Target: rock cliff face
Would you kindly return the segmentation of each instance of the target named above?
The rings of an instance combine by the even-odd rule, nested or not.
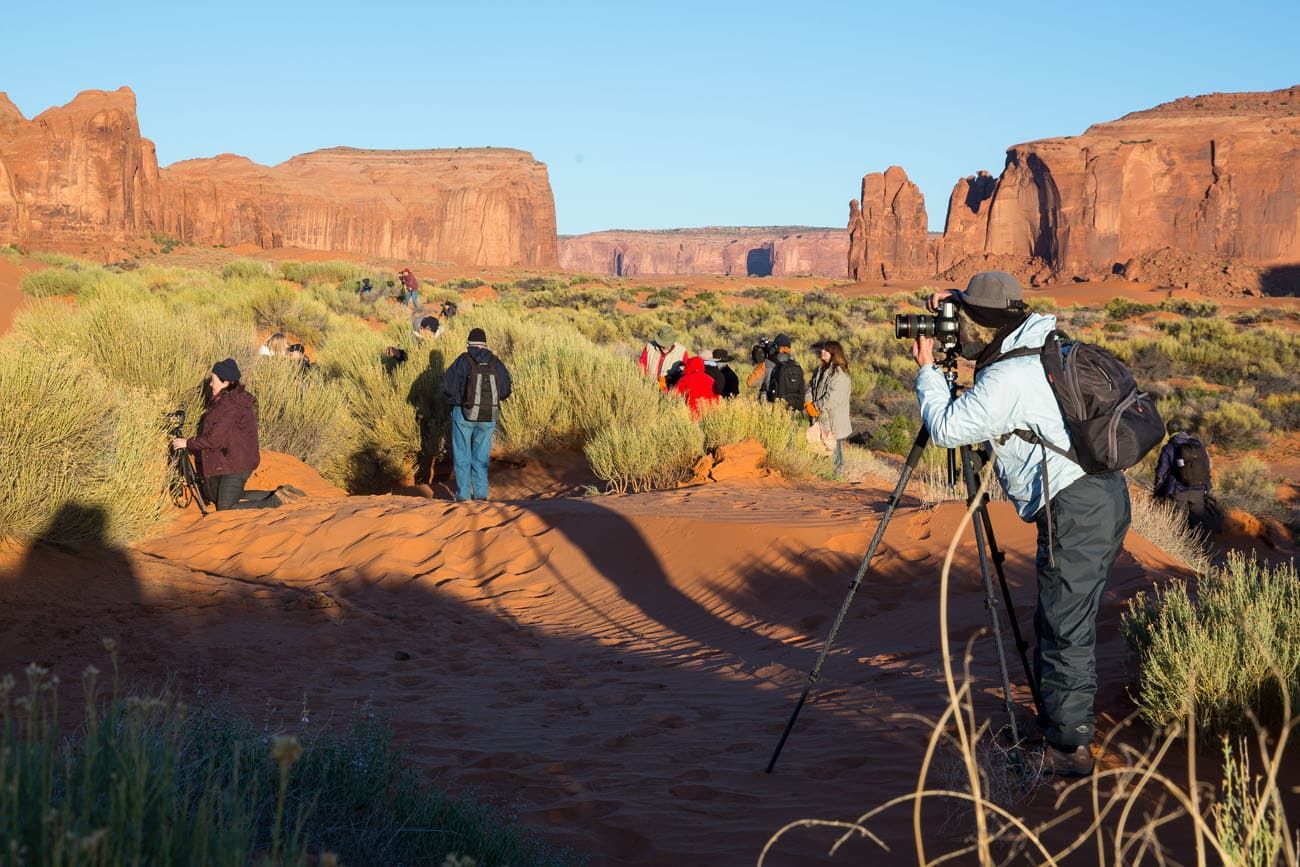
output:
[[[622,276],[688,274],[771,276],[809,275],[844,278],[848,239],[843,230],[793,227],[789,228],[712,228],[659,231],[608,231],[560,238],[558,263],[565,269]]]
[[[234,155],[181,162],[163,169],[162,231],[186,243],[231,245],[248,242],[267,248],[286,246],[360,253],[375,256],[477,265],[554,267],[557,260],[555,214],[546,167],[524,151],[502,149],[378,151],[336,148],[300,155],[271,168]]]
[[[0,93],[0,244],[18,243],[36,246],[74,243],[122,242],[145,235],[156,223],[159,201],[159,174],[153,143],[141,137],[136,116],[135,95],[126,87],[113,91],[85,91],[65,106],[48,109],[28,122],[5,94]]]
[[[930,242],[924,196],[901,167],[891,166],[883,173],[870,173],[862,179],[860,200],[850,203],[848,272],[851,279],[858,280],[923,277],[936,271],[935,248]]]
[[[264,247],[288,246],[469,265],[554,267],[557,259],[555,213],[546,167],[523,151],[503,149],[372,151],[338,148],[301,155],[271,168],[231,155],[179,163],[159,172],[153,143],[140,136],[134,93],[123,87],[115,92],[86,91],[65,106],[53,108],[28,121],[6,96],[0,93],[0,244],[16,243],[39,248],[118,249],[158,233],[200,245],[251,242]]]
[[[983,262],[1022,262],[1017,272],[1036,281],[1126,273],[1127,262],[1141,263],[1143,280],[1181,283],[1159,263],[1180,261],[1179,274],[1191,273],[1185,256],[1245,263],[1260,273],[1259,288],[1285,292],[1300,264],[1300,87],[1265,93],[1218,94],[1186,98],[1090,127],[1082,135],[1042,140],[1010,147],[1002,174],[995,179],[985,171],[958,181],[950,198],[943,241],[929,249],[934,262],[919,262],[915,214],[924,214],[924,204],[896,168],[864,179],[862,201],[850,210],[850,224],[863,234],[865,276],[913,275],[914,271],[963,273]],[[1208,290],[1240,288],[1241,278],[1221,287],[1206,284]],[[1160,250],[1176,251],[1181,256],[1153,255]],[[1191,272],[1213,273],[1211,266]]]

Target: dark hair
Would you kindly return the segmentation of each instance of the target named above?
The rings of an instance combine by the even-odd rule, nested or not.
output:
[[[839,341],[833,340],[828,340],[822,344],[821,349],[829,353],[831,357],[830,361],[823,364],[823,368],[830,366],[838,367],[846,372],[848,371],[847,359],[843,348]]]
[[[294,352],[305,353],[305,346],[301,343],[295,343],[287,346],[286,352]]]

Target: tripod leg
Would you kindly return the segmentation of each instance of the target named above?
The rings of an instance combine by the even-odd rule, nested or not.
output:
[[[901,500],[902,494],[930,439],[928,431],[923,424],[916,436],[901,473],[870,543],[832,625],[826,640],[766,768],[766,773],[771,773],[802,708],[819,677],[820,672],[843,620],[872,560],[894,511]]]
[[[987,506],[987,496],[980,510],[992,559],[998,578],[1009,622],[1035,706],[1035,710],[1039,711],[1043,706],[1039,686],[1028,657],[1029,644],[1023,636],[1005,574],[1003,566],[1006,554],[998,548]]]
[[[1011,762],[1018,768],[1023,768],[1023,761],[1020,753],[1018,728],[1012,701],[1008,670],[1002,641],[1000,619],[997,612],[997,599],[993,589],[991,573],[985,535],[985,523],[981,520],[973,522],[980,567],[992,632],[995,643],[1003,692],[1004,704],[1012,737]],[[960,448],[963,473],[968,493],[968,505],[979,494],[978,483],[974,470],[969,445]],[[981,503],[979,510],[986,510],[986,504]]]

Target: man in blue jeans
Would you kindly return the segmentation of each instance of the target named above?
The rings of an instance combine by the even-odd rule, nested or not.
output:
[[[443,379],[443,391],[451,411],[453,463],[457,487],[456,500],[486,499],[488,492],[488,467],[490,452],[500,405],[511,394],[511,378],[506,365],[488,349],[484,329],[475,327],[469,332],[467,348],[448,368]]]

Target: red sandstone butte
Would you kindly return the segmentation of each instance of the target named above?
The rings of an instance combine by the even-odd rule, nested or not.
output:
[[[0,244],[20,244],[42,247],[121,242],[145,236],[155,224],[159,199],[159,172],[153,143],[140,136],[134,92],[125,87],[112,92],[93,90],[83,92],[65,106],[50,108],[28,121],[6,95],[0,92]]]
[[[710,227],[659,231],[616,230],[562,237],[559,244],[559,264],[564,269],[620,276],[698,274],[766,276],[788,276],[805,275],[844,278],[848,240],[843,230],[800,227]]]
[[[1003,174],[994,182],[985,174],[959,181],[951,197],[940,263],[945,268],[974,253],[1041,259],[1060,276],[1102,276],[1166,248],[1186,254],[1233,259],[1260,266],[1300,264],[1300,86],[1274,92],[1221,94],[1184,98],[1090,127],[1081,135],[1036,141],[1009,147]],[[1162,279],[1149,266],[1143,279]]]
[[[251,243],[264,247],[286,246],[467,265],[554,267],[557,261],[555,211],[546,166],[522,151],[506,149],[379,151],[336,148],[300,155],[271,168],[231,155],[182,162],[159,171],[153,143],[140,136],[134,94],[125,86],[114,92],[85,91],[65,106],[48,109],[28,122],[5,94],[0,93],[0,244],[102,251],[128,247],[157,233],[200,245]]]
[[[380,257],[448,262],[465,265],[554,267],[557,261],[555,211],[546,166],[524,151],[498,148],[390,151],[331,148],[297,156],[271,168],[231,154],[180,162],[163,169],[162,225],[164,233],[185,243],[232,245],[250,242],[264,248],[285,246],[351,252]]]
[[[862,179],[860,200],[850,201],[848,274],[856,281],[930,276],[936,269],[934,247],[929,238],[927,218],[923,195],[901,167],[891,166],[883,173],[869,173]]]

